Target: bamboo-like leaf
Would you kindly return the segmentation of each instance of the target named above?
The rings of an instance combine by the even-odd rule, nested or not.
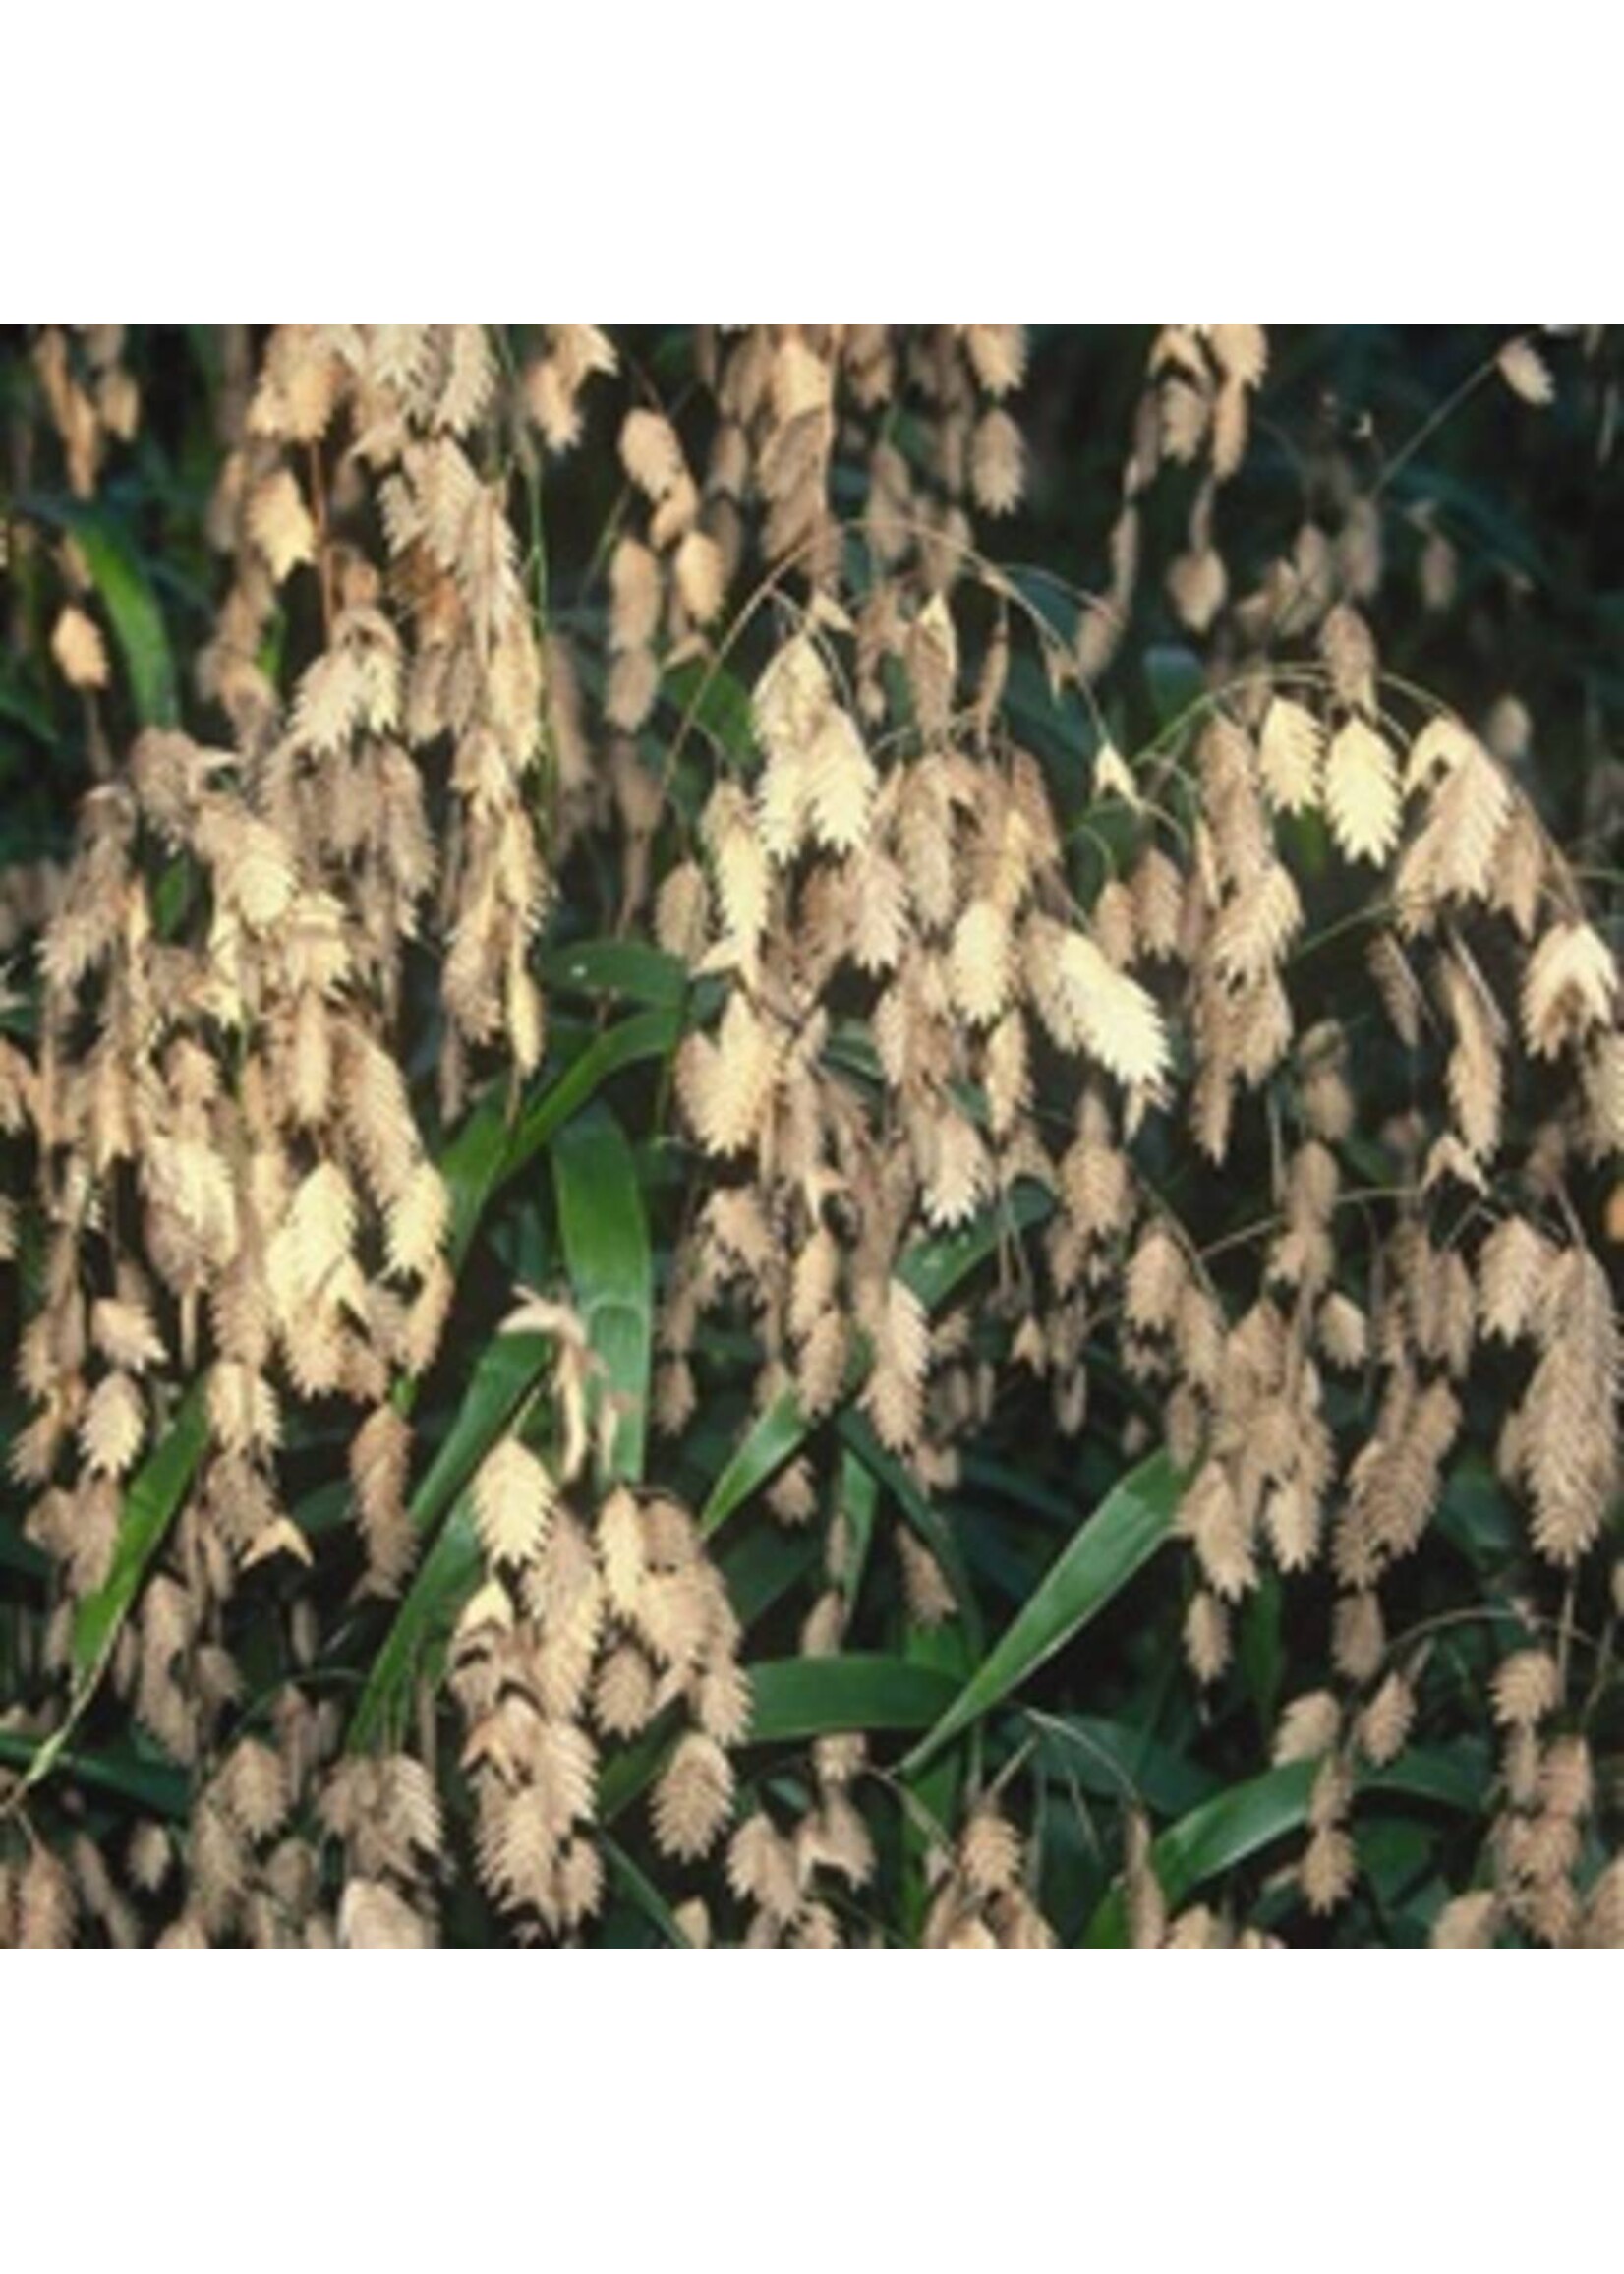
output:
[[[901,1257],[898,1274],[932,1312],[963,1280],[1016,1234],[1047,1219],[1054,1209],[1053,1195],[1035,1184],[1023,1182],[1004,1200],[961,1230],[918,1242]]]
[[[309,1540],[337,1532],[352,1519],[354,1508],[354,1487],[347,1476],[330,1478],[295,1503],[289,1511],[292,1521]]]
[[[545,1367],[551,1347],[546,1337],[499,1333],[482,1351],[462,1406],[409,1503],[411,1522],[420,1535],[437,1534],[414,1576],[374,1658],[351,1720],[347,1741],[353,1750],[369,1748],[393,1724],[430,1643],[448,1632],[481,1570],[481,1553],[466,1490],[481,1463],[506,1429]]]
[[[133,1478],[125,1494],[110,1569],[102,1585],[82,1599],[76,1609],[72,1645],[73,1685],[64,1721],[36,1749],[22,1782],[25,1790],[38,1783],[63,1759],[70,1737],[98,1687],[145,1576],[163,1540],[189,1487],[208,1434],[203,1388],[195,1385],[180,1404],[162,1439]]]
[[[450,1196],[449,1258],[453,1270],[459,1268],[471,1245],[483,1210],[501,1180],[511,1140],[505,1109],[505,1085],[499,1085],[471,1112],[436,1162]]]
[[[696,659],[675,667],[665,675],[665,690],[685,716],[691,712],[694,724],[735,762],[753,762],[757,754],[749,694],[739,681],[716,661]]]
[[[848,1449],[842,1452],[840,1469],[839,1503],[846,1531],[846,1562],[838,1579],[848,1605],[855,1603],[860,1593],[873,1536],[879,1493],[878,1482],[873,1473],[855,1453]]]
[[[978,1654],[982,1646],[982,1617],[954,1528],[899,1459],[884,1449],[866,1418],[848,1409],[839,1417],[839,1433],[852,1454],[878,1484],[888,1490],[941,1566],[958,1605],[971,1650]]]
[[[680,1019],[674,1011],[641,1012],[613,1026],[592,1044],[541,1099],[521,1117],[510,1141],[501,1172],[504,1181],[523,1167],[594,1095],[609,1075],[635,1063],[667,1056],[680,1037]]]
[[[741,1504],[762,1487],[798,1449],[810,1431],[793,1389],[786,1389],[758,1417],[717,1480],[698,1517],[702,1535],[712,1535]]]
[[[1032,1716],[1041,1732],[1045,1758],[1066,1781],[1091,1793],[1118,1799],[1134,1799],[1161,1815],[1178,1815],[1193,1809],[1212,1796],[1219,1780],[1185,1754],[1117,1720],[1084,1715]]]
[[[675,1740],[680,1724],[677,1709],[670,1705],[630,1743],[604,1762],[598,1780],[597,1810],[599,1822],[610,1825],[656,1779]]]
[[[186,1492],[207,1437],[206,1419],[202,1389],[194,1388],[182,1402],[163,1439],[133,1479],[125,1497],[112,1562],[103,1585],[80,1601],[74,1620],[73,1661],[77,1685],[92,1687],[106,1664],[143,1577]]]
[[[886,1655],[855,1653],[821,1658],[764,1661],[747,1667],[753,1705],[746,1745],[803,1742],[830,1733],[852,1730],[903,1732],[926,1727],[951,1700],[957,1684],[935,1668]],[[605,1764],[599,1779],[599,1816],[610,1823],[656,1778],[681,1724],[673,1707]]]
[[[1304,1761],[1287,1764],[1224,1790],[1166,1829],[1151,1845],[1151,1865],[1170,1905],[1179,1906],[1201,1885],[1305,1825],[1318,1763]],[[1484,1803],[1483,1780],[1458,1760],[1432,1750],[1413,1749],[1382,1770],[1362,1773],[1357,1790],[1394,1793],[1475,1812]],[[1120,1947],[1127,1941],[1126,1901],[1119,1883],[1100,1900],[1083,1938],[1089,1947]]]
[[[190,1805],[190,1785],[186,1773],[163,1761],[145,1758],[126,1746],[104,1751],[84,1751],[69,1747],[58,1748],[51,1763],[57,1775],[90,1790],[103,1791],[154,1815],[184,1821]],[[0,1762],[29,1771],[36,1759],[36,1741],[17,1731],[0,1729]]]
[[[348,1729],[346,1743],[353,1752],[373,1749],[403,1724],[411,1685],[421,1671],[433,1671],[433,1654],[449,1634],[459,1611],[478,1584],[484,1561],[468,1494],[461,1495],[417,1570],[381,1643],[372,1658]]]
[[[921,1940],[930,1905],[933,1884],[933,1849],[960,1819],[970,1769],[968,1744],[946,1747],[919,1766],[899,1770],[899,1780],[905,1796],[900,1825],[901,1863],[900,1897],[902,1929],[910,1943]],[[943,1685],[950,1696],[960,1692],[975,1661],[962,1620],[927,1627],[909,1622],[903,1648],[910,1667]]]
[[[553,991],[621,996],[657,1010],[677,1011],[682,1007],[691,981],[682,960],[649,943],[632,940],[596,940],[551,950],[540,958],[541,977]]]
[[[1180,1479],[1165,1452],[1155,1453],[1123,1478],[1082,1525],[946,1713],[902,1766],[910,1772],[1002,1700],[1051,1657],[1129,1583],[1169,1534],[1180,1491]]]
[[[991,1456],[966,1451],[960,1466],[965,1488],[999,1495],[1028,1509],[1047,1523],[1071,1530],[1075,1514],[1075,1502],[1055,1487]]]
[[[1193,1810],[1162,1833],[1152,1845],[1150,1863],[1170,1905],[1178,1906],[1206,1880],[1243,1861],[1304,1824],[1317,1769],[1315,1761],[1293,1762],[1230,1787]],[[1090,1947],[1120,1946],[1128,1939],[1124,1893],[1118,1885],[1102,1899],[1083,1938]]]
[[[504,1091],[495,1090],[474,1111],[438,1162],[452,1195],[451,1254],[457,1264],[466,1254],[483,1209],[497,1189],[524,1168],[567,1123],[591,1101],[606,1079],[629,1065],[667,1056],[680,1037],[680,1018],[672,1009],[637,1013],[597,1037],[522,1114],[509,1129]]]
[[[917,1242],[902,1257],[898,1274],[930,1310],[941,1304],[958,1283],[995,1253],[1012,1228],[1021,1229],[1039,1221],[1053,1209],[1050,1196],[1035,1186],[1020,1187],[1006,1210],[993,1212],[965,1230]],[[754,1423],[715,1484],[700,1516],[701,1529],[707,1536],[716,1530],[802,1447],[813,1427],[802,1415],[793,1390],[785,1390]]]
[[[439,1443],[435,1456],[410,1498],[409,1511],[414,1529],[422,1536],[432,1532],[473,1477],[540,1376],[551,1353],[551,1341],[542,1335],[513,1333],[494,1335],[482,1350],[457,1416]]]
[[[841,1730],[905,1731],[928,1727],[951,1702],[957,1684],[937,1668],[879,1654],[854,1653],[815,1659],[798,1658],[759,1662],[748,1668],[752,1697],[749,1744],[805,1740]]]
[[[600,1834],[600,1841],[611,1881],[631,1905],[641,1911],[667,1946],[685,1949],[692,1947],[670,1908],[654,1885],[619,1844],[606,1834]]]
[[[92,508],[34,497],[24,500],[29,508],[69,528],[110,620],[127,672],[135,711],[143,726],[173,726],[179,719],[176,668],[163,617],[142,560],[117,523]]]
[[[591,1347],[602,1363],[614,1416],[613,1435],[605,1463],[605,1480],[638,1481],[643,1473],[653,1341],[653,1266],[647,1219],[637,1166],[621,1127],[607,1109],[596,1105],[570,1122],[553,1142],[552,1159],[562,1244],[575,1295]]]

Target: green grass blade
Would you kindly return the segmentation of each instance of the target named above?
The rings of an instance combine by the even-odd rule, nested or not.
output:
[[[588,1340],[605,1370],[605,1390],[614,1419],[604,1467],[605,1480],[639,1481],[644,1467],[654,1329],[653,1262],[646,1210],[636,1161],[618,1121],[603,1106],[595,1106],[572,1120],[556,1137],[551,1153],[564,1255]]]
[[[453,1267],[465,1257],[483,1210],[496,1190],[530,1162],[571,1118],[589,1104],[604,1081],[626,1066],[667,1056],[680,1036],[678,1013],[667,1009],[635,1014],[599,1035],[509,1127],[505,1087],[492,1091],[467,1119],[440,1156],[439,1167],[452,1195],[450,1251]]]
[[[752,1692],[752,1712],[748,1744],[796,1741],[844,1730],[908,1731],[928,1727],[951,1702],[957,1687],[952,1677],[930,1666],[880,1654],[852,1653],[818,1659],[800,1658],[761,1662],[748,1668]]]
[[[73,1663],[77,1685],[95,1682],[107,1662],[143,1578],[186,1493],[208,1435],[203,1393],[200,1383],[184,1397],[162,1441],[133,1478],[126,1494],[111,1565],[103,1585],[80,1601],[74,1620]]]
[[[849,1448],[841,1453],[839,1477],[838,1502],[846,1530],[846,1562],[839,1577],[841,1588],[848,1605],[854,1605],[860,1595],[874,1533],[880,1487],[872,1472]]]
[[[709,1537],[755,1492],[761,1489],[800,1447],[810,1431],[793,1389],[786,1389],[757,1418],[717,1480],[698,1517],[701,1534]]]
[[[752,1699],[751,1722],[745,1745],[804,1742],[825,1734],[853,1730],[906,1732],[927,1727],[953,1698],[956,1681],[933,1667],[879,1654],[844,1654],[826,1658],[760,1661],[747,1667]],[[611,1823],[658,1776],[680,1728],[675,1710],[670,1708],[634,1740],[605,1763],[599,1779],[599,1818]]]
[[[447,1256],[454,1271],[459,1268],[469,1250],[485,1206],[502,1178],[511,1139],[504,1103],[505,1085],[500,1085],[471,1112],[441,1153],[437,1165],[449,1192],[451,1207]]]
[[[1151,1845],[1151,1864],[1170,1905],[1179,1906],[1202,1884],[1241,1863],[1305,1825],[1318,1761],[1290,1763],[1224,1790],[1166,1829]],[[1365,1771],[1358,1779],[1359,1791],[1389,1792],[1476,1812],[1485,1799],[1482,1779],[1446,1755],[1417,1748],[1380,1771]],[[1088,1947],[1122,1947],[1127,1941],[1126,1899],[1119,1883],[1101,1899],[1083,1937]]]
[[[1054,1199],[1046,1190],[1030,1182],[1021,1182],[1004,1201],[959,1231],[941,1234],[914,1244],[903,1256],[897,1274],[932,1312],[973,1271],[992,1257],[1013,1235],[1042,1222],[1053,1212]]]
[[[983,1621],[958,1543],[950,1523],[902,1464],[883,1447],[866,1418],[849,1410],[841,1414],[837,1428],[843,1442],[876,1483],[890,1493],[942,1568],[957,1600],[971,1653],[978,1657],[983,1646]]]
[[[550,950],[539,961],[544,983],[558,991],[621,996],[657,1010],[677,1011],[683,1006],[690,984],[688,970],[680,959],[645,942],[630,940],[595,940]]]
[[[634,1063],[667,1057],[681,1036],[680,1016],[674,1011],[642,1011],[609,1029],[590,1046],[541,1098],[521,1116],[509,1142],[499,1176],[504,1182],[533,1158],[565,1124],[589,1102],[609,1076]]]
[[[606,1834],[600,1833],[599,1839],[611,1882],[630,1904],[644,1915],[666,1944],[675,1948],[688,1949],[693,1947],[667,1904],[655,1886],[619,1844]]]
[[[1181,1816],[1205,1802],[1219,1787],[1219,1779],[1185,1754],[1117,1720],[1078,1714],[1031,1715],[1031,1724],[1041,1733],[1043,1757],[1067,1782],[1106,1798],[1134,1801],[1159,1815]]]
[[[716,1551],[715,1560],[725,1580],[734,1611],[746,1630],[810,1575],[820,1559],[821,1543],[806,1533],[788,1536],[778,1527],[767,1524],[743,1531]]]
[[[185,1772],[163,1761],[146,1759],[126,1748],[91,1753],[65,1747],[54,1755],[55,1774],[90,1790],[101,1791],[154,1816],[184,1821],[190,1805],[190,1784]],[[28,1771],[36,1754],[35,1740],[14,1730],[0,1729],[0,1762]]]
[[[371,1663],[347,1730],[346,1745],[351,1751],[375,1750],[404,1725],[412,1684],[421,1671],[433,1671],[435,1649],[448,1636],[461,1609],[479,1584],[484,1561],[467,1494],[459,1498],[414,1576]]]
[[[930,1309],[936,1307],[972,1271],[994,1254],[1013,1227],[1019,1229],[1041,1220],[1053,1208],[1049,1195],[1030,1184],[1019,1189],[1007,1208],[992,1213],[964,1231],[933,1237],[911,1247],[899,1265],[899,1274]],[[815,1426],[805,1420],[791,1388],[758,1417],[716,1482],[700,1515],[701,1531],[708,1536],[718,1528],[798,1451]]]
[[[190,1486],[208,1433],[203,1389],[199,1383],[182,1400],[163,1438],[133,1478],[127,1488],[110,1569],[101,1586],[83,1598],[76,1609],[72,1645],[73,1685],[67,1715],[57,1729],[33,1752],[23,1783],[25,1790],[38,1783],[63,1759],[70,1737],[98,1687],[144,1579]]]
[[[482,1353],[458,1414],[410,1500],[409,1514],[419,1536],[435,1535],[372,1661],[350,1723],[347,1742],[352,1749],[368,1749],[399,1723],[407,1694],[430,1644],[448,1631],[478,1580],[482,1559],[465,1491],[481,1463],[509,1426],[547,1365],[551,1344],[540,1335],[496,1335]]]
[[[657,1778],[675,1740],[680,1721],[675,1706],[667,1708],[637,1737],[603,1763],[599,1774],[597,1801],[598,1822],[605,1825],[614,1822]]]
[[[174,726],[180,718],[175,666],[163,617],[145,571],[125,535],[112,522],[92,513],[78,510],[70,516],[73,533],[109,618],[128,673],[135,710],[143,726]]]
[[[1180,1479],[1165,1452],[1155,1453],[1123,1478],[1083,1524],[948,1710],[902,1766],[910,1772],[1006,1697],[1072,1638],[1129,1583],[1168,1536],[1181,1490]]]
[[[748,692],[735,676],[715,660],[693,659],[667,672],[664,691],[684,715],[692,711],[693,724],[735,762],[748,764],[757,755]]]
[[[539,1335],[514,1333],[494,1335],[480,1354],[457,1416],[441,1440],[433,1461],[410,1498],[409,1511],[414,1529],[423,1537],[433,1532],[501,1435],[540,1377],[551,1351],[550,1339]]]

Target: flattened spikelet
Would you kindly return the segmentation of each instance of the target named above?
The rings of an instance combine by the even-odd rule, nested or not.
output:
[[[635,1617],[641,1602],[647,1566],[647,1557],[641,1513],[631,1491],[617,1487],[606,1499],[597,1517],[599,1553],[610,1606],[623,1617]]]
[[[1234,897],[1215,928],[1212,949],[1214,965],[1227,981],[1252,987],[1279,963],[1303,922],[1303,908],[1295,883],[1283,862],[1271,861],[1256,878]]]
[[[703,1036],[690,1037],[683,1053],[689,1076],[685,1092],[691,1118],[707,1150],[724,1155],[744,1150],[755,1144],[777,1077],[779,1056],[769,1029],[741,990],[730,995],[715,1044]]]
[[[1024,327],[1017,325],[991,325],[971,324],[964,327],[964,345],[979,384],[987,394],[1000,398],[1019,387],[1024,378],[1026,347]]]
[[[1415,1698],[1408,1682],[1396,1669],[1388,1674],[1359,1717],[1355,1729],[1361,1753],[1374,1766],[1383,1767],[1395,1760],[1406,1744],[1415,1716]]]
[[[692,1861],[707,1853],[725,1827],[733,1807],[733,1776],[726,1754],[710,1736],[692,1731],[681,1739],[655,1792],[653,1811],[655,1837],[663,1852],[680,1861]]]
[[[593,1713],[599,1726],[607,1735],[633,1736],[646,1725],[655,1709],[655,1686],[653,1669],[644,1654],[635,1644],[621,1644],[608,1654],[602,1662],[593,1689]]]
[[[766,851],[755,826],[747,800],[735,785],[724,784],[714,792],[706,811],[703,830],[713,857],[718,897],[727,930],[746,952],[752,950],[766,923],[769,899],[769,875]]]
[[[1500,1917],[1499,1899],[1492,1890],[1481,1890],[1451,1898],[1440,1910],[1431,1930],[1430,1945],[1435,1950],[1486,1949],[1492,1946]]]
[[[801,1883],[795,1847],[779,1834],[765,1814],[757,1810],[739,1826],[728,1845],[727,1880],[735,1895],[751,1901],[781,1924],[789,1922],[801,1905]]]
[[[389,1267],[394,1272],[422,1276],[441,1252],[450,1226],[451,1195],[438,1170],[427,1159],[419,1161],[409,1172],[387,1208],[386,1225]]]
[[[1514,1727],[1533,1727],[1555,1708],[1560,1694],[1557,1669],[1554,1660],[1543,1650],[1526,1648],[1504,1659],[1493,1676],[1492,1689],[1495,1720],[1503,1724]]]
[[[474,1514],[485,1552],[493,1560],[521,1564],[535,1560],[545,1545],[557,1494],[543,1462],[515,1437],[507,1436],[487,1457],[476,1476],[473,1487]]]
[[[1325,761],[1324,803],[1334,839],[1347,859],[1382,863],[1398,842],[1400,824],[1400,801],[1396,758],[1386,739],[1361,718],[1353,717],[1335,733]]]
[[[840,707],[832,704],[825,712],[808,748],[805,763],[806,798],[814,837],[834,851],[842,853],[857,849],[866,840],[877,782],[876,771],[848,715]]]
[[[1202,1588],[1192,1596],[1187,1611],[1184,1629],[1186,1655],[1191,1671],[1198,1682],[1207,1685],[1219,1679],[1229,1665],[1232,1651],[1229,1617],[1224,1605],[1209,1590]]]
[[[1057,958],[1047,1011],[1063,1044],[1082,1044],[1125,1084],[1154,1084],[1167,1073],[1170,1055],[1166,1030],[1154,1000],[1136,981],[1113,969],[1092,940],[1082,933],[1067,931],[1056,942],[1050,933],[1033,942],[1031,954],[1039,957],[1052,948]],[[1051,1007],[1058,1006],[1058,1022]]]
[[[1236,1495],[1225,1463],[1211,1458],[1203,1464],[1180,1503],[1176,1519],[1179,1532],[1192,1541],[1204,1582],[1224,1602],[1236,1601],[1256,1584],[1256,1567],[1251,1527]]]
[[[140,1391],[129,1375],[114,1371],[105,1376],[92,1393],[80,1426],[80,1440],[87,1469],[93,1474],[122,1477],[132,1468],[145,1436],[145,1414]]]
[[[340,1902],[338,1916],[338,1942],[344,1949],[418,1950],[430,1947],[434,1938],[428,1922],[393,1887],[383,1880],[356,1878],[347,1881]]]
[[[250,534],[264,558],[274,583],[281,584],[295,567],[316,560],[316,528],[293,474],[284,466],[263,477],[250,496],[247,518]]]
[[[959,1840],[959,1863],[970,1889],[979,1895],[993,1895],[1018,1885],[1021,1863],[1021,1843],[1017,1832],[994,1806],[984,1803],[975,1809]]]
[[[709,624],[721,610],[725,588],[725,568],[722,554],[715,539],[701,529],[690,529],[680,542],[675,556],[675,577],[684,608],[697,624]]]
[[[976,425],[971,446],[971,482],[977,503],[994,518],[1013,512],[1019,502],[1024,487],[1025,450],[1019,429],[1007,413],[997,408],[987,411]]]
[[[1274,1741],[1272,1757],[1275,1765],[1316,1759],[1329,1752],[1337,1741],[1341,1726],[1341,1712],[1334,1694],[1324,1689],[1304,1695],[1290,1702],[1281,1715]]]
[[[25,1950],[67,1948],[73,1941],[78,1905],[71,1878],[56,1857],[43,1845],[33,1844],[22,1869],[17,1892],[18,1945]]]
[[[957,1613],[957,1603],[935,1555],[905,1527],[895,1534],[907,1614],[912,1623],[927,1630],[935,1629]]]
[[[1367,955],[1367,964],[1395,1032],[1409,1049],[1419,1047],[1424,1004],[1421,989],[1407,956],[1392,931],[1381,930],[1371,942]]]
[[[82,690],[96,691],[108,685],[109,670],[105,646],[99,628],[84,611],[70,604],[59,612],[51,637],[51,653],[69,685]]]
[[[1524,984],[1522,1010],[1524,1035],[1532,1056],[1553,1058],[1566,1046],[1583,1039],[1595,1026],[1612,1021],[1620,993],[1616,961],[1598,934],[1588,924],[1560,921],[1545,933],[1530,960]]]
[[[619,451],[627,476],[657,504],[687,479],[681,446],[669,423],[660,414],[638,407],[627,414],[620,431]]]
[[[1265,794],[1276,811],[1296,813],[1313,810],[1320,801],[1320,773],[1324,733],[1313,714],[1293,700],[1276,695],[1268,706],[1259,744],[1259,765]]]
[[[1353,607],[1340,603],[1329,611],[1320,628],[1319,647],[1339,703],[1368,711],[1373,709],[1377,661],[1375,647],[1366,623]]]
[[[1595,1542],[1612,1504],[1619,1476],[1616,1406],[1619,1377],[1619,1338],[1607,1272],[1587,1249],[1567,1250],[1551,1268],[1542,1290],[1537,1330],[1542,1350],[1524,1404],[1522,1463],[1534,1503],[1536,1546],[1556,1564],[1569,1567]]]
[[[1301,1883],[1309,1910],[1317,1915],[1327,1915],[1347,1899],[1358,1872],[1358,1857],[1352,1839],[1339,1825],[1320,1826],[1312,1833],[1301,1869]]]
[[[1554,398],[1554,384],[1547,367],[1537,351],[1527,338],[1519,337],[1506,343],[1496,358],[1497,367],[1506,384],[1522,401],[1537,408],[1547,407]]]
[[[929,1328],[924,1309],[915,1293],[899,1278],[889,1281],[876,1336],[875,1363],[862,1399],[882,1442],[895,1451],[905,1451],[917,1440],[921,1417],[924,1379],[929,1358]]]
[[[1532,1331],[1556,1252],[1540,1233],[1522,1216],[1509,1216],[1484,1240],[1479,1258],[1479,1302],[1483,1333],[1512,1343]]]
[[[234,1747],[217,1780],[221,1799],[245,1837],[254,1841],[264,1839],[283,1823],[290,1804],[283,1764],[277,1752],[259,1740],[244,1737]]]

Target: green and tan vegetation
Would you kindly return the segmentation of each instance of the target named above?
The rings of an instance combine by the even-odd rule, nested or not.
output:
[[[33,328],[0,343],[6,456],[0,609],[0,1238],[8,1469],[0,1505],[0,1941],[19,1944],[1559,1945],[1624,1942],[1624,1750],[1614,1296],[1624,1088],[1616,933],[1623,689],[1617,344],[1608,332],[953,326]]]

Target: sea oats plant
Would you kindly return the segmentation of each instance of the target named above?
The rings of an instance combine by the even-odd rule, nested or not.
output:
[[[4,1015],[0,1059],[10,1488],[0,1515],[0,1941],[224,1944],[1597,1944],[1624,1941],[1614,1244],[1624,1068],[1611,922],[1612,686],[1562,482],[1609,480],[1616,388],[1606,334],[1485,335],[1451,387],[1452,338],[1280,334],[1239,324],[1027,340],[1018,326],[820,326],[609,332],[588,326],[45,327],[6,343]],[[1517,504],[1429,459],[1463,434],[1512,465]]]

